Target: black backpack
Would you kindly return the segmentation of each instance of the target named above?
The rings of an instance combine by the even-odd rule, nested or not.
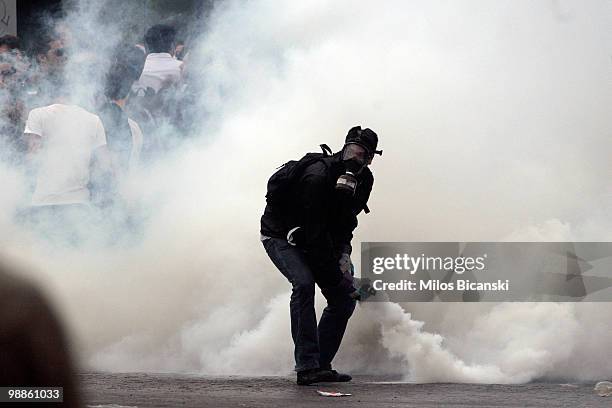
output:
[[[322,153],[316,152],[308,153],[299,160],[293,160],[289,161],[277,168],[277,170],[269,179],[267,185],[267,192],[266,197],[267,203],[273,207],[280,207],[287,203],[290,198],[291,188],[294,186],[295,182],[302,173],[306,167],[315,162],[331,156],[333,151],[325,144],[320,144]]]

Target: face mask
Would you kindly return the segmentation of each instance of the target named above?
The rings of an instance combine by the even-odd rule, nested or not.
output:
[[[353,195],[356,190],[358,182],[356,176],[360,172],[364,166],[361,162],[355,159],[343,160],[346,169],[345,173],[339,177],[337,181],[335,186],[336,190],[347,193]]]

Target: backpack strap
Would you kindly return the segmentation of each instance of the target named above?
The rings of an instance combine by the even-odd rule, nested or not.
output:
[[[323,152],[324,155],[327,156],[331,156],[333,153],[330,147],[326,144],[321,144],[320,147]]]

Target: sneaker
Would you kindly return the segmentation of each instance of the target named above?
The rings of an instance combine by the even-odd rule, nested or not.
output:
[[[352,377],[348,374],[343,373],[339,373],[335,370],[329,370],[330,375],[329,376],[330,379],[325,380],[328,382],[348,382],[352,380]]]
[[[297,385],[307,385],[319,382],[329,382],[334,376],[331,372],[331,370],[327,370],[318,368],[309,369],[297,372]]]

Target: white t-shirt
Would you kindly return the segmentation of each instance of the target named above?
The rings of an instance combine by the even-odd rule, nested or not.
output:
[[[106,145],[106,138],[103,126],[99,117],[78,106],[61,104],[54,104],[31,110],[28,116],[24,132],[41,136],[42,146],[34,158],[37,168],[36,185],[32,199],[32,206],[49,205],[76,204],[88,203],[90,194],[87,186],[90,179],[90,164],[93,151],[97,148]]]
[[[149,53],[146,58],[144,67],[140,78],[135,85],[135,89],[145,89],[150,87],[157,93],[161,88],[167,84],[173,84],[179,81],[181,76],[181,69],[182,61],[177,60],[168,53]]]

